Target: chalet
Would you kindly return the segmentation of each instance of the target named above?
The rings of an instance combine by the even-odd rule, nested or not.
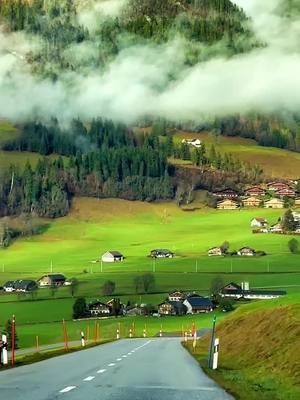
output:
[[[39,286],[39,287],[43,288],[44,287],[49,287],[62,286],[64,285],[66,281],[66,277],[64,275],[60,274],[49,274],[41,277],[37,282]]]
[[[254,186],[250,188],[248,188],[245,192],[246,196],[254,197],[261,196],[265,195],[265,190],[258,186]]]
[[[155,258],[173,258],[175,255],[176,254],[167,249],[155,249],[150,252],[150,257]]]
[[[276,192],[283,189],[289,189],[289,185],[287,183],[283,182],[279,182],[274,181],[276,182],[270,182],[267,184],[268,188],[268,190]]]
[[[31,280],[18,280],[14,282],[14,291],[17,292],[29,292],[34,290],[37,289],[37,284],[35,281]]]
[[[3,289],[4,291],[9,293],[10,292],[14,292],[15,288],[14,290],[14,281],[10,281],[6,282],[3,286]]]
[[[213,304],[211,300],[207,298],[195,294],[188,296],[184,302],[182,303],[186,306],[187,310],[187,314],[197,314],[205,312],[209,312],[213,311]]]
[[[296,196],[296,191],[294,189],[287,187],[289,188],[284,188],[277,191],[276,195],[281,198],[286,197],[295,198]]]
[[[263,218],[253,218],[251,221],[251,227],[256,228],[266,228],[268,224],[267,220]]]
[[[293,211],[292,213],[294,220],[294,221],[299,222],[300,222],[300,212]]]
[[[283,209],[284,208],[284,204],[283,200],[275,198],[273,198],[268,201],[265,202],[264,205],[265,208],[279,209]]]
[[[112,263],[117,262],[122,262],[124,259],[125,258],[120,252],[116,251],[108,251],[102,255],[101,260],[104,262],[108,262]]]
[[[202,143],[200,139],[195,139],[196,138],[192,139],[184,139],[183,138],[182,143],[185,144],[192,146],[196,148],[201,148],[202,144]]]
[[[242,248],[238,250],[237,255],[240,256],[255,256],[256,253],[255,250],[249,247],[242,247]]]
[[[238,193],[235,191],[231,189],[226,189],[224,190],[213,193],[215,194],[213,195],[220,199],[237,199],[238,197]]]
[[[281,224],[282,223],[278,223],[273,225],[270,227],[270,232],[275,233],[283,233],[283,228]]]
[[[238,300],[241,299],[253,300],[256,299],[272,299],[280,297],[286,295],[285,291],[261,290],[250,290],[248,283],[242,284],[242,286],[232,282],[227,285],[220,290],[219,295],[224,298],[230,298]]]
[[[181,302],[177,301],[166,301],[158,305],[158,311],[160,315],[168,316],[173,315],[185,315],[187,310],[185,305]]]
[[[213,247],[208,250],[208,256],[221,256],[225,255],[224,249],[221,247]]]
[[[110,308],[107,304],[103,303],[98,300],[88,304],[88,309],[91,316],[109,316],[111,312]]]
[[[261,202],[259,198],[253,196],[243,199],[242,202],[244,207],[259,207]]]
[[[222,201],[217,204],[217,208],[219,209],[226,210],[233,210],[238,208],[238,203],[235,201],[228,199],[223,201]]]
[[[169,293],[168,297],[169,301],[178,302],[180,302],[184,300],[185,298],[185,296],[183,292],[176,290],[173,292]]]

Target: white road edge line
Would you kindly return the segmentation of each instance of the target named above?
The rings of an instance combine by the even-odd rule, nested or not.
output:
[[[91,381],[96,377],[94,376],[88,376],[87,378],[83,379],[83,381],[88,381],[86,382]]]
[[[98,374],[102,374],[102,373],[106,372],[106,369],[101,369],[97,371]]]
[[[72,390],[76,388],[76,386],[69,386],[65,388],[61,390],[60,389],[60,393],[67,393]]]

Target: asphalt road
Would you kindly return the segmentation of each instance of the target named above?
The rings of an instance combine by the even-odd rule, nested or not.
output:
[[[179,339],[167,338],[159,339],[150,339],[122,340],[83,351],[61,356],[38,363],[0,372],[0,398],[4,400],[52,400],[56,399],[85,400],[216,400],[233,399],[229,395],[208,378],[201,370],[196,362],[181,345]]]

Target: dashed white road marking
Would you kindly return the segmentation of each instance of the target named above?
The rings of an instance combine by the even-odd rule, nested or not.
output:
[[[115,363],[111,363],[107,366],[111,367],[115,366]]]
[[[124,355],[121,357],[126,358],[127,358],[127,355]]]
[[[92,381],[95,377],[96,376],[89,376],[83,380],[85,381],[89,382],[87,381]]]
[[[60,391],[60,393],[67,393],[76,388],[76,386],[69,386],[65,388]]]
[[[122,361],[122,358],[117,358],[116,361]]]
[[[101,374],[105,372],[107,370],[105,369],[101,369],[96,372],[99,374]]]

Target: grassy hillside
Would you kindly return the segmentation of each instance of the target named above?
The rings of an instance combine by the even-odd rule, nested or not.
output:
[[[298,294],[286,298],[269,301],[258,302],[242,306],[228,318],[217,327],[217,335],[220,339],[220,360],[218,372],[210,372],[213,378],[222,384],[225,388],[233,393],[237,399],[246,400],[280,400],[295,400],[300,398],[300,370],[299,355],[297,350],[300,346],[300,295]],[[208,342],[208,337],[200,341],[195,355],[202,365],[206,365]]]
[[[184,138],[193,138],[199,137],[207,146],[209,148],[211,144],[214,144],[217,151],[221,153],[230,153],[241,160],[244,161],[261,166],[267,176],[277,178],[284,178],[295,179],[299,178],[300,164],[300,153],[274,148],[260,146],[253,140],[236,137],[216,136],[210,133],[190,133],[183,131],[178,131],[175,136],[176,140],[180,141]]]
[[[0,147],[1,149],[1,145],[9,140],[11,140],[15,138],[19,135],[19,133],[18,129],[13,126],[12,124],[5,120],[1,119],[0,120]]]

